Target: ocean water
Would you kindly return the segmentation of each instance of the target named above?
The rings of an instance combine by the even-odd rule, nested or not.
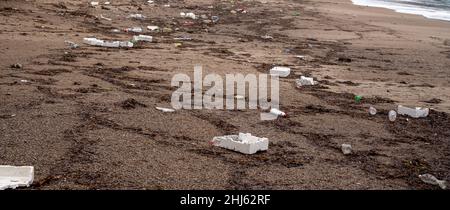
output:
[[[379,7],[391,9],[401,13],[414,14],[421,15],[428,18],[432,19],[436,19],[450,21],[450,0],[352,0],[353,3],[357,5],[366,6]]]

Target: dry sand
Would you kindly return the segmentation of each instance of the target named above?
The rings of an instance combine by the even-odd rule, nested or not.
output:
[[[193,1],[155,1],[154,6],[146,5],[144,0],[111,0],[112,5],[90,8],[89,1],[23,0],[2,0],[0,4],[0,165],[35,165],[35,183],[30,189],[439,189],[423,183],[418,178],[419,174],[430,173],[441,179],[450,180],[450,70],[450,40],[450,23],[397,13],[384,9],[353,6],[350,1],[290,1],[286,0],[228,1],[197,0]],[[260,110],[227,111],[223,110],[183,110],[172,113],[161,113],[154,106],[169,107],[173,87],[169,86],[172,76],[178,73],[192,74],[194,64],[202,64],[206,73],[266,73],[271,66],[277,64],[291,67],[294,74],[281,80],[281,107],[290,117],[268,122],[259,120]],[[116,49],[93,47],[82,44],[83,37],[128,40],[133,34],[112,33],[110,29],[156,25],[162,27],[179,28],[177,32],[151,33],[158,42],[143,44],[131,49]],[[233,134],[247,132],[270,139],[269,151],[253,155],[245,155],[214,147],[207,143],[215,136]],[[393,124],[386,119],[388,111],[396,108],[397,104],[435,108],[428,118],[421,119],[398,118]],[[205,24],[195,20],[192,26],[178,15],[183,11],[220,16],[218,24]],[[310,88],[296,88],[293,81],[301,75],[311,75],[321,84]],[[353,145],[354,154],[345,157],[340,150],[342,142]],[[194,39],[176,47],[173,37],[187,35]],[[133,13],[143,13],[148,19],[140,21],[124,18]],[[65,39],[81,44],[78,49],[71,49],[64,44]],[[368,106],[375,106],[379,111],[378,115],[369,117]],[[361,104],[352,100],[355,94],[364,96]],[[298,59],[295,55],[309,55],[307,61]],[[16,62],[24,66],[19,69],[9,67]],[[265,34],[275,37],[271,40],[260,39]],[[245,9],[247,13],[229,11]],[[113,20],[100,19],[100,14]]]

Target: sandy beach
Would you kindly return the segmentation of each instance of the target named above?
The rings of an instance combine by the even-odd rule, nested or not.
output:
[[[59,1],[55,0],[2,0],[0,6],[0,165],[30,165],[35,167],[35,180],[30,189],[441,189],[437,186],[423,183],[417,175],[429,173],[444,181],[450,179],[450,22],[427,19],[421,16],[397,13],[387,9],[357,6],[346,0],[292,1],[288,0],[232,1],[197,0],[187,1],[161,1],[111,0],[109,5],[91,6],[88,0]],[[154,107],[171,107],[171,78],[178,73],[192,74],[196,64],[202,65],[204,73],[228,74],[232,73],[253,74],[267,73],[275,65],[291,67],[291,76],[280,79],[280,108],[289,115],[274,121],[260,121],[261,110],[178,110],[172,113],[163,113]],[[269,150],[251,156],[212,146],[209,142],[216,136],[238,134],[239,131],[270,139]],[[83,38],[92,36],[108,40],[130,40],[134,34],[121,29],[139,26],[144,28],[151,25],[159,26],[161,31],[141,33],[153,36],[154,43],[140,43],[132,48],[109,48],[90,46],[83,43]],[[388,121],[388,111],[397,109],[397,105],[432,108],[428,117],[416,119],[400,115],[395,122]],[[220,17],[216,23],[181,18],[180,11]],[[302,75],[313,77],[319,83],[314,86],[297,88],[294,81]],[[352,145],[352,155],[343,155],[340,148],[343,143]],[[130,19],[126,16],[137,13],[145,15],[143,20]],[[371,105],[379,111],[372,117],[367,111]],[[80,47],[72,49],[65,41],[77,43]],[[354,95],[363,96],[361,102],[355,102]],[[173,39],[184,36],[192,39],[182,41]],[[265,39],[266,34],[274,39]]]

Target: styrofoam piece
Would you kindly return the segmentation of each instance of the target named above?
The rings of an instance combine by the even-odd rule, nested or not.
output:
[[[137,36],[133,36],[133,40],[136,41],[141,41],[152,42],[153,37],[152,36],[144,35],[139,35]]]
[[[197,17],[194,13],[190,12],[186,13],[182,12],[180,12],[180,16],[182,17],[194,19],[194,20],[198,18]]]
[[[8,189],[9,188],[14,189],[18,187],[27,187],[31,185],[33,181],[34,177],[34,167],[32,166],[18,166],[0,165],[0,190]]]
[[[95,38],[84,38],[83,42],[86,44],[94,46],[110,47],[114,48],[123,47],[133,47],[133,43],[128,41],[106,41]]]
[[[341,149],[344,155],[348,155],[352,153],[352,146],[349,144],[342,144],[341,147]]]
[[[138,20],[142,20],[146,18],[147,17],[141,14],[131,14],[127,17],[129,18],[138,19]]]
[[[151,31],[155,31],[159,30],[159,27],[157,26],[147,26],[147,29]]]
[[[287,67],[276,66],[271,69],[270,70],[270,74],[273,75],[278,75],[280,77],[286,77],[290,74],[290,70],[292,70],[288,67]]]
[[[164,112],[175,112],[175,110],[173,109],[168,108],[156,107],[156,109],[161,111]]]
[[[253,136],[249,133],[239,133],[239,135],[231,135],[216,137],[214,137],[212,141],[211,141],[214,146],[218,146],[224,148],[240,152],[246,154],[253,154],[259,151],[263,151],[268,150],[269,140],[266,138],[261,138],[254,136]]]
[[[301,87],[302,86],[306,86],[315,85],[316,83],[312,77],[309,77],[301,76],[300,79],[296,80],[297,86]]]
[[[143,29],[140,27],[133,27],[124,29],[126,32],[130,32],[139,33],[143,32]]]
[[[405,107],[401,105],[398,105],[398,108],[397,113],[401,115],[407,115],[411,117],[416,118],[427,117],[429,113],[429,109],[427,108],[415,107],[417,108],[411,108]]]

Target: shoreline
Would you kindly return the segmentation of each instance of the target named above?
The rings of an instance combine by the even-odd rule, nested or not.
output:
[[[422,14],[424,13],[423,11],[427,9],[423,8],[415,7],[411,7],[417,9],[413,11],[409,11],[405,8],[407,8],[407,6],[400,6],[390,5],[388,4],[384,5],[370,4],[372,5],[365,4],[361,2],[355,2],[355,0],[350,0],[354,5],[361,6],[366,6],[370,7],[383,8],[395,11],[395,12],[405,14],[409,14],[422,16],[428,19],[446,21],[450,21],[450,14],[446,14],[449,16],[447,17],[434,17],[431,14],[438,12],[438,10],[428,11],[428,13],[432,13],[430,14]],[[418,12],[419,10],[423,10],[422,11],[422,13]],[[446,11],[444,12],[449,13],[450,13],[450,12]]]

